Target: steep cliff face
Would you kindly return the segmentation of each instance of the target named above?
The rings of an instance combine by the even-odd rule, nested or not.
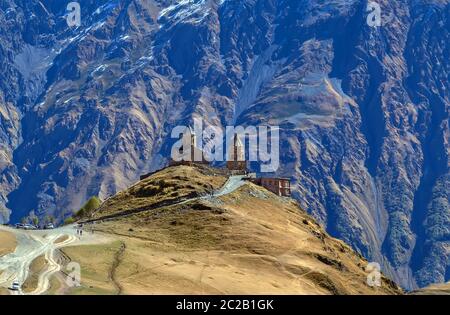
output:
[[[281,175],[295,176],[295,197],[335,236],[348,242],[370,260],[381,263],[385,272],[407,289],[450,280],[449,134],[450,1],[380,1],[383,25],[373,28],[367,24],[367,1],[229,0],[185,0],[181,1],[135,0],[118,1],[94,0],[80,1],[82,26],[69,28],[65,19],[66,2],[53,0],[6,0],[0,6],[0,146],[0,219],[14,221],[33,211],[38,214],[53,213],[61,217],[78,207],[92,195],[106,197],[126,187],[142,174],[164,164],[173,142],[169,135],[175,125],[191,123],[194,118],[203,118],[205,124],[217,126],[270,123],[281,127]]]

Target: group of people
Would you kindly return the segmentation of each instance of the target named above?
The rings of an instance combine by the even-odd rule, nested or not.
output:
[[[76,232],[77,230],[77,235],[81,238],[83,235],[83,231],[82,226],[78,226]],[[92,227],[91,232],[93,234],[94,234],[94,230]]]

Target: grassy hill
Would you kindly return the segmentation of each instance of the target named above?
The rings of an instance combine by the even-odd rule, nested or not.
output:
[[[99,209],[84,219],[87,232],[104,233],[116,239],[114,243],[97,246],[94,251],[88,246],[64,248],[64,254],[82,265],[82,286],[70,293],[177,294],[395,294],[403,293],[394,283],[383,277],[381,288],[372,288],[367,285],[366,260],[344,243],[327,235],[321,227],[291,199],[279,197],[261,187],[248,183],[232,193],[218,198],[195,199],[195,197],[209,194],[218,189],[226,182],[226,176],[216,169],[180,166],[164,169],[105,201]],[[92,259],[94,252],[98,254]]]
[[[450,282],[447,283],[430,285],[430,286],[411,292],[411,294],[416,295],[450,295]]]
[[[112,217],[129,213],[135,213],[152,209],[175,203],[180,201],[210,193],[219,188],[224,184],[227,178],[224,173],[218,170],[204,166],[198,167],[189,167],[181,166],[179,167],[170,167],[156,173],[144,180],[140,181],[128,189],[117,194],[111,198],[106,200],[95,212],[83,218],[86,220],[95,220],[101,218]]]

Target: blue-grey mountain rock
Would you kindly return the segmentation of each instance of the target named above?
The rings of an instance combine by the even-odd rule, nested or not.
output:
[[[281,126],[281,167],[277,174],[294,177],[295,198],[336,237],[343,239],[370,260],[382,264],[384,272],[408,289],[450,280],[449,130],[450,76],[450,0],[381,1],[381,27],[372,27],[368,22],[367,1],[353,0],[316,1],[312,0],[81,0],[81,27],[68,27],[66,20],[66,2],[59,0],[1,0],[0,6],[0,220],[16,222],[33,211],[38,215],[53,214],[62,219],[94,195],[104,198],[130,185],[142,174],[166,164],[174,140],[169,136],[174,126],[192,123],[194,118],[203,118],[205,123],[216,126],[269,124]]]

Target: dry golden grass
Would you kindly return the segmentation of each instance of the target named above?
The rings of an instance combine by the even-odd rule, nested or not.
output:
[[[0,241],[1,239],[0,246],[0,257],[7,254],[14,252],[15,249],[17,244],[15,236],[12,233],[4,231],[0,231]]]
[[[62,293],[64,280],[64,275],[60,273],[52,276],[51,275],[50,282],[50,286],[47,292],[46,291],[46,295],[58,295]]]
[[[450,282],[447,283],[430,285],[430,286],[411,292],[411,294],[416,295],[450,295]]]
[[[72,288],[67,291],[68,294],[79,295],[97,295],[95,294],[108,295],[118,293],[118,288],[113,280],[114,265],[117,258],[117,254],[120,250],[121,246],[121,242],[116,242],[109,244],[101,245],[79,246],[67,247],[60,250],[74,261],[79,262],[81,266],[81,286],[76,288]]]
[[[219,248],[221,243],[222,237],[220,231],[230,224],[227,215],[220,209],[215,207],[211,207],[200,202],[192,202],[182,205],[168,206],[122,218],[117,222],[107,223],[94,226],[98,231],[119,236],[128,236],[154,243],[161,244],[166,244],[183,248],[192,249]]]
[[[37,288],[39,277],[39,275],[43,272],[47,265],[47,261],[43,255],[42,255],[38,257],[31,263],[29,273],[27,278],[25,282],[23,283],[22,288],[23,292],[28,293],[32,292]]]
[[[372,288],[366,285],[367,274],[364,269],[368,262],[342,242],[332,238],[290,199],[281,198],[260,187],[249,183],[233,193],[214,201],[194,201],[180,205],[165,206],[93,225],[97,231],[113,236],[126,246],[117,259],[118,245],[114,245],[114,250],[108,251],[89,246],[72,248],[78,252],[68,254],[72,259],[88,267],[87,282],[93,284],[94,293],[117,293],[119,287],[121,293],[128,294],[346,294],[402,294],[401,290],[393,283],[384,277],[382,288]],[[213,183],[218,189],[225,180],[223,176],[215,183],[213,174],[201,173],[194,168],[179,167],[164,170],[132,188],[110,199],[108,204],[103,206],[103,213],[116,212],[126,204],[130,207],[137,204],[144,205],[146,201],[136,197],[136,191],[159,180],[169,183],[181,182],[180,187],[197,186],[196,190],[201,190],[202,182]],[[101,260],[99,270],[94,269],[98,262],[89,261],[94,257]],[[155,203],[159,201],[157,197],[148,196],[147,202]],[[115,287],[110,277],[105,276],[114,269]],[[80,289],[77,293],[89,293]],[[172,194],[171,188],[165,192]],[[179,178],[181,172],[186,175]],[[192,183],[187,180],[193,178]]]
[[[100,206],[90,218],[97,218],[117,214],[132,210],[141,209],[141,210],[150,209],[156,205],[167,202],[170,203],[178,200],[191,198],[202,194],[209,193],[216,189],[220,188],[226,180],[226,177],[218,175],[213,177],[209,168],[203,167],[178,166],[167,168],[138,183],[125,191],[120,192],[112,198],[109,199]]]
[[[319,292],[335,294],[374,294],[397,293],[401,292],[393,282],[383,276],[383,286],[379,288],[372,288],[366,285],[367,275],[365,268],[367,261],[342,241],[332,238],[305,212],[299,209],[298,205],[294,201],[276,196],[253,184],[249,184],[233,194],[222,198],[225,204],[225,209],[234,217],[233,230],[226,238],[230,242],[229,246],[235,246],[243,239],[247,239],[245,246],[248,251],[260,255],[275,256],[285,269],[300,281],[315,286]],[[254,198],[263,194],[267,195],[262,198]]]
[[[57,244],[62,243],[70,238],[68,237],[70,236],[64,235],[62,236],[57,239],[56,239],[54,243]]]
[[[9,290],[5,288],[1,287],[0,288],[0,296],[5,295],[10,295]]]

